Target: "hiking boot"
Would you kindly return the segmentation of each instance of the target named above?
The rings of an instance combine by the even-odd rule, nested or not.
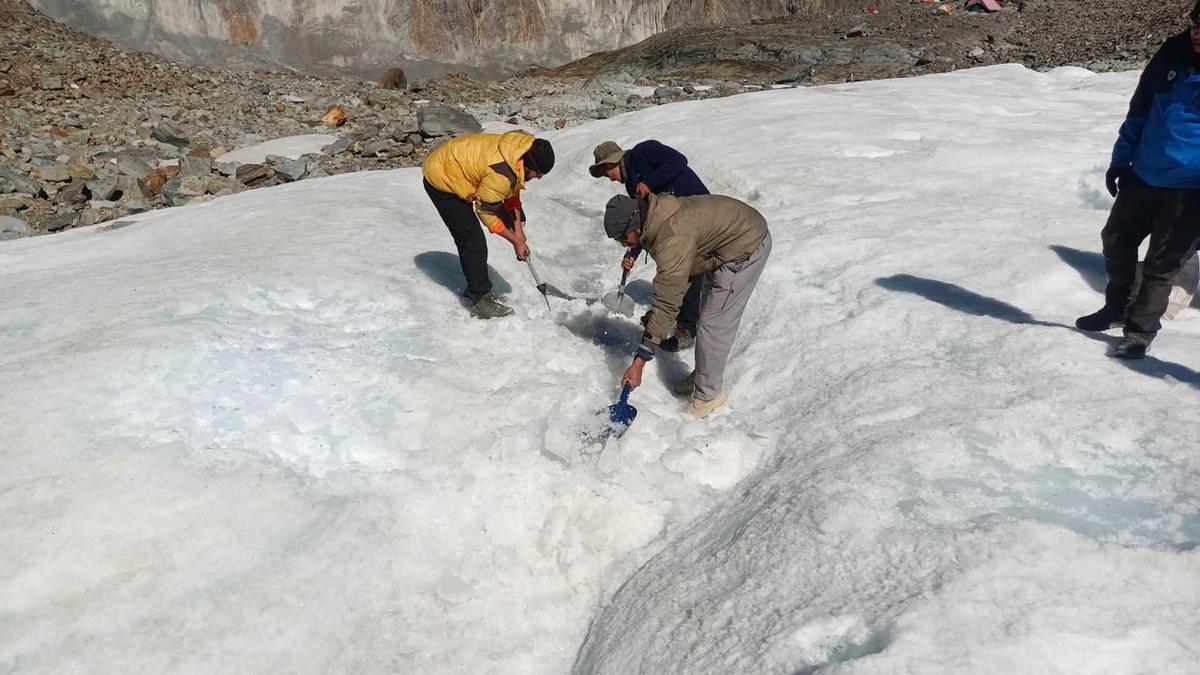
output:
[[[690,413],[698,419],[702,419],[706,418],[716,410],[728,403],[729,397],[727,393],[723,391],[715,398],[707,401],[698,399],[693,395],[689,402],[688,408]]]
[[[487,319],[503,317],[513,314],[513,309],[501,303],[493,293],[490,292],[479,298],[472,306],[471,311],[477,316]]]
[[[659,347],[668,352],[680,352],[692,348],[695,342],[696,334],[695,329],[683,326],[678,326],[674,335],[662,341]]]
[[[1106,306],[1095,313],[1080,317],[1076,320],[1075,325],[1077,329],[1086,331],[1099,332],[1108,330],[1114,328],[1123,327],[1125,323],[1124,311],[1111,309]]]
[[[1116,358],[1135,360],[1138,359],[1144,359],[1149,345],[1149,341],[1139,336],[1127,336],[1118,342],[1111,355]]]
[[[683,396],[689,396],[694,393],[696,376],[695,370],[693,370],[687,377],[673,384],[672,387],[673,391],[678,395]]]

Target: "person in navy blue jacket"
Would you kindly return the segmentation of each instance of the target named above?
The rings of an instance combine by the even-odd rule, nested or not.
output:
[[[1101,236],[1108,280],[1104,308],[1078,319],[1075,324],[1081,330],[1100,331],[1123,326],[1125,335],[1112,352],[1114,357],[1142,359],[1159,329],[1170,298],[1171,280],[1193,253],[1200,234],[1200,0],[1190,13],[1191,29],[1168,39],[1144,69],[1117,139],[1105,185],[1116,200]],[[1135,292],[1139,245],[1150,237],[1140,288]]]
[[[671,194],[678,197],[684,197],[711,194],[697,174],[688,166],[687,158],[675,149],[655,140],[646,140],[625,151],[614,141],[603,142],[594,149],[595,162],[588,170],[594,178],[605,176],[614,182],[623,183],[629,198],[643,198],[650,194]],[[690,286],[683,300],[677,321],[675,334],[662,342],[659,347],[664,350],[674,352],[685,350],[694,345],[702,297],[703,274],[690,278]],[[622,266],[625,270],[631,269],[642,249],[634,247],[623,257]]]

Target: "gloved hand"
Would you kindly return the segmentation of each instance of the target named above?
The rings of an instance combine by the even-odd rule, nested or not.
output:
[[[1129,175],[1130,171],[1128,167],[1111,167],[1106,173],[1106,186],[1110,195],[1115,198],[1118,194],[1120,187],[1120,182]]]

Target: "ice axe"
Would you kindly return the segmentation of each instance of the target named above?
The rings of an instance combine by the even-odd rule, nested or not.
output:
[[[552,311],[548,298],[547,284],[541,280],[532,261],[532,254],[530,253],[524,259],[535,282],[535,285],[538,291],[542,294],[547,306],[548,311]]]

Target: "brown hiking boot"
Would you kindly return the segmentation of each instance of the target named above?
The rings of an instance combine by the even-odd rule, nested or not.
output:
[[[694,346],[696,335],[695,329],[683,326],[677,326],[676,331],[674,335],[662,341],[659,347],[668,352],[680,352],[691,348]]]
[[[489,292],[483,296],[471,306],[471,311],[477,316],[487,319],[504,317],[513,314],[513,309],[501,303],[493,293]]]
[[[722,391],[712,400],[704,400],[698,399],[693,395],[689,402],[689,412],[697,418],[702,419],[706,418],[719,408],[727,404],[729,400],[728,392]]]

